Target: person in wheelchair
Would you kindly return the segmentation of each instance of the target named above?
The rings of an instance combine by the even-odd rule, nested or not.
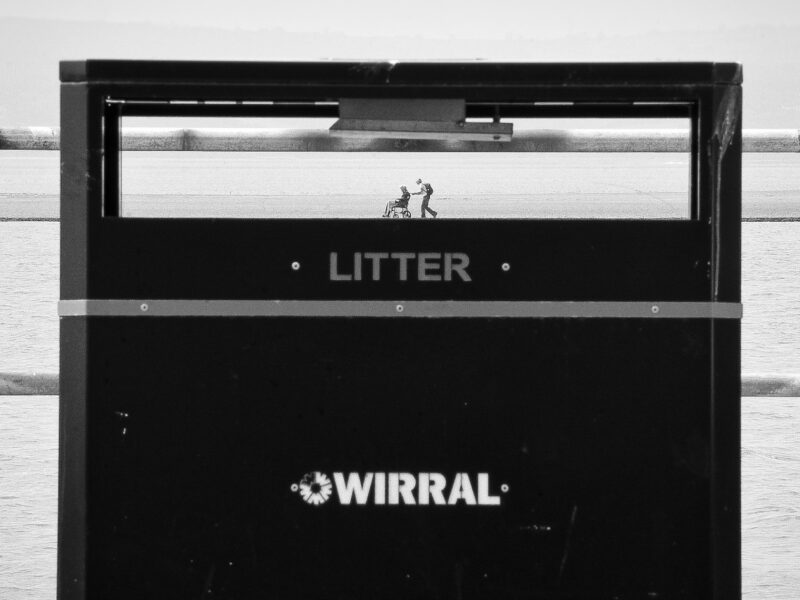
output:
[[[400,216],[404,218],[410,218],[411,214],[408,208],[408,204],[411,195],[406,186],[401,186],[401,198],[387,202],[383,217],[386,218],[392,216],[396,218]]]

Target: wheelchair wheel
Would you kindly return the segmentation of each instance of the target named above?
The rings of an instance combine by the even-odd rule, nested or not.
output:
[[[403,218],[411,218],[411,213],[409,210],[405,209],[402,213]]]
[[[395,211],[394,213],[393,211],[392,218],[399,218],[399,214]]]

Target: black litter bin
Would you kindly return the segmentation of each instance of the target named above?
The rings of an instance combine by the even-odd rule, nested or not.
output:
[[[740,594],[739,436],[741,68],[736,64],[299,63],[89,61],[62,63],[61,342],[61,412],[58,589],[59,600],[177,598],[321,600],[560,598],[738,598]],[[126,218],[119,211],[120,118],[130,116],[335,116],[352,98],[418,106],[411,101],[457,100],[469,116],[645,117],[683,116],[691,123],[690,218],[671,220],[222,219]]]

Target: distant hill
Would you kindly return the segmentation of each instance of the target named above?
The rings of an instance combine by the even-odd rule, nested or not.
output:
[[[464,39],[436,39],[411,36],[375,37],[328,32],[314,33],[292,33],[277,29],[257,31],[162,26],[143,23],[127,24],[11,18],[0,18],[0,126],[58,124],[58,60],[68,59],[99,58],[184,59],[238,59],[247,60],[341,58],[451,58],[520,59],[533,61],[660,60],[736,60],[745,63],[745,127],[800,127],[800,27],[757,27],[694,32],[649,33],[635,36],[573,36],[550,41],[514,37],[496,41]]]

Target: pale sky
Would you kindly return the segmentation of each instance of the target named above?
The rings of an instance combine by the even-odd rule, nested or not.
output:
[[[632,35],[650,31],[683,31],[731,28],[753,25],[800,25],[800,0],[676,0],[657,1],[639,0],[588,0],[572,1],[500,0],[480,1],[395,0],[391,2],[376,0],[296,0],[292,2],[261,0],[134,0],[1,0],[0,16],[14,16],[79,20],[98,20],[124,22],[139,21],[168,25],[221,27],[231,29],[260,29],[281,28],[287,31],[319,32],[325,30],[353,35],[382,36],[417,34],[426,37],[492,39],[512,37],[547,38],[578,34]]]
[[[547,0],[442,0],[169,0],[0,0],[0,36],[8,60],[0,62],[0,118],[0,123],[51,124],[58,119],[57,60],[95,58],[233,60],[396,59],[400,60],[467,59],[546,61],[619,61],[708,60],[744,62],[747,87],[745,113],[751,126],[788,127],[800,122],[800,79],[793,76],[800,62],[800,0]],[[12,58],[30,42],[36,50],[25,55],[26,69]],[[12,23],[8,17],[48,19],[48,23]],[[123,25],[106,28],[92,24],[97,21]]]

